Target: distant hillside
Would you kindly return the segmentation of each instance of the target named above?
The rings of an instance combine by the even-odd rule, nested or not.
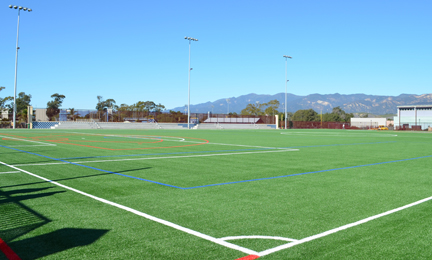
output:
[[[337,93],[335,94],[313,94],[305,96],[299,96],[292,94],[287,95],[288,104],[287,108],[289,112],[294,112],[301,109],[313,109],[318,112],[323,111],[323,113],[327,112],[331,112],[332,108],[339,106],[345,111],[349,113],[357,113],[361,112],[379,115],[396,113],[397,106],[406,105],[419,105],[432,104],[432,94],[414,95],[416,94],[402,94],[398,96],[383,96],[360,94],[356,94],[342,95]],[[254,93],[237,97],[230,97],[229,112],[234,112],[239,113],[250,103],[257,103],[255,102],[265,103],[271,100],[277,99],[281,105],[279,111],[283,111],[282,103],[285,103],[285,93],[280,93],[273,95],[258,95]],[[215,113],[228,113],[228,105],[226,99],[220,99],[213,102],[201,103],[202,104],[191,105],[191,113],[206,113],[209,111]],[[184,112],[185,107],[177,107],[169,110]]]

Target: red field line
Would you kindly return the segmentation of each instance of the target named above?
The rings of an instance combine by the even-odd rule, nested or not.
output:
[[[249,255],[241,258],[235,259],[238,260],[253,260],[259,258],[259,256],[255,255]]]
[[[21,260],[20,257],[6,244],[0,237],[0,249],[5,255],[9,260]]]

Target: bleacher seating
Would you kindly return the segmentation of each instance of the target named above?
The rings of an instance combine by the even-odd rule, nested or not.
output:
[[[33,123],[33,128],[36,129],[179,129],[187,129],[187,123],[134,123],[112,122],[97,122],[93,121],[89,122],[83,121],[68,121],[44,122],[38,121]],[[204,123],[200,124],[190,124],[191,129],[276,129],[275,125],[257,124],[244,124],[228,123],[224,124],[214,123]]]

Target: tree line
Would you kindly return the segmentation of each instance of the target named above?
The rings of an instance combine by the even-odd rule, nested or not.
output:
[[[24,94],[26,93],[24,92],[20,92],[17,97],[16,100],[16,118],[18,122],[25,122],[27,118],[27,108],[30,104],[31,100],[31,95]],[[13,113],[13,102],[14,98],[12,96],[8,96],[3,98],[0,97],[0,112],[5,111],[3,110],[8,110],[8,113]],[[1,86],[0,91],[6,88]],[[2,121],[10,121],[7,119],[2,119]]]
[[[288,112],[287,114],[288,118],[287,119],[291,121],[313,121],[334,122],[349,122],[352,117],[355,116],[351,113],[347,113],[338,106],[333,108],[331,112],[322,114],[322,116],[312,109],[299,110],[294,113]],[[252,115],[256,116],[267,115],[273,116],[278,114],[281,121],[285,120],[285,115],[278,110],[280,103],[278,100],[272,100],[266,103],[262,103],[256,102],[255,104],[251,103],[246,106],[246,108],[241,111],[241,115]]]
[[[131,105],[121,104],[120,106],[116,105],[116,101],[113,99],[108,99],[104,100],[102,96],[97,96],[97,101],[95,109],[98,111],[102,111],[106,112],[109,108],[115,111],[144,112],[150,113],[151,112],[162,112],[166,107],[160,103],[158,104],[152,101],[139,101]],[[31,104],[31,95],[21,91],[16,98],[16,110],[17,112],[16,117],[19,122],[26,122],[28,113],[27,109]],[[58,120],[60,109],[66,96],[62,94],[56,93],[50,96],[52,100],[47,102],[47,109],[46,114],[49,120],[52,121]],[[0,111],[8,110],[9,115],[13,113],[13,96],[6,96],[8,97],[0,98]],[[80,117],[78,111],[74,108],[69,108],[67,118],[74,120]],[[6,88],[0,85],[0,92]],[[7,119],[2,119],[5,121],[10,121]]]
[[[311,122],[315,121],[315,122],[319,121],[328,122],[350,122],[350,119],[355,116],[351,113],[347,113],[338,106],[339,107],[334,107],[330,113],[326,113],[322,114],[322,116],[312,109],[303,110],[299,110],[294,113],[292,117],[291,121],[307,121]]]
[[[98,101],[96,106],[96,110],[101,111],[105,111],[108,109],[112,109],[115,111],[121,111],[142,112],[162,112],[165,108],[165,106],[161,104],[156,104],[155,102],[151,101],[139,101],[131,105],[123,104],[119,105],[121,106],[116,105],[116,101],[114,99],[110,99],[104,100],[102,96],[97,96]]]
[[[96,110],[105,113],[110,109],[114,111],[129,112],[145,112],[148,114],[152,112],[162,112],[166,107],[160,103],[158,104],[152,101],[139,101],[130,105],[126,104],[117,105],[115,100],[111,98],[104,100],[102,96],[97,96]],[[338,106],[332,109],[333,112],[322,114],[322,116],[312,109],[299,110],[294,113],[288,112],[288,120],[293,121],[314,121],[335,122],[349,122],[354,115],[351,113],[347,113]],[[241,111],[241,115],[261,116],[266,115],[272,116],[279,115],[280,120],[285,120],[284,114],[278,110],[280,103],[278,100],[272,100],[266,103],[262,103],[258,102],[249,104]],[[60,112],[60,108],[66,96],[61,94],[56,93],[51,96],[52,100],[47,103],[47,109],[46,114],[50,121],[57,120]],[[30,106],[32,96],[21,91],[16,99],[17,107],[17,119],[21,122],[25,122],[27,118],[27,107]],[[8,109],[9,113],[13,113],[13,97],[9,96],[0,99],[0,110]],[[69,108],[68,118],[74,120],[79,117],[78,111],[73,108]],[[185,116],[179,111],[170,111],[166,116],[175,118],[179,118]],[[236,113],[230,113],[231,116],[236,116]],[[6,87],[0,87],[1,92]]]

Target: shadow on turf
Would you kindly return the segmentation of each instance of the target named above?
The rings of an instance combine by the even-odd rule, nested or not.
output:
[[[51,180],[57,182],[62,181],[78,179],[85,178],[102,176],[106,175],[110,175],[115,174],[113,173],[99,173],[101,174],[97,174],[82,176],[66,178],[58,179]],[[46,181],[39,181],[41,182],[36,182],[21,184],[5,186],[0,186],[0,188],[9,188],[23,186],[38,184],[47,183]],[[135,171],[151,169],[153,167],[145,167],[143,168],[133,169],[121,171],[116,171],[115,173],[122,173]]]
[[[110,230],[89,229],[67,228],[62,228],[64,229],[57,230],[50,233],[30,238],[15,242],[9,243],[9,246],[23,259],[37,259],[63,251],[76,247],[89,245],[93,243],[108,232]]]
[[[52,221],[51,220],[23,204],[22,201],[27,200],[41,198],[54,195],[58,193],[62,193],[65,191],[53,192],[43,192],[46,190],[51,188],[48,187],[46,188],[24,189],[20,189],[9,191],[4,191],[0,189],[0,238],[6,242],[6,243],[35,229]]]
[[[66,192],[66,191],[47,192],[54,187],[46,187],[42,188],[36,188],[18,189],[7,191],[0,189],[0,238],[8,244],[21,259],[36,259],[63,251],[75,247],[88,245],[94,242],[110,230],[85,229],[67,228],[58,230],[45,234],[15,242],[10,242],[15,239],[32,231],[52,221],[46,217],[22,203],[22,201],[42,198]]]
[[[19,189],[8,191],[4,191],[0,189],[0,238],[6,242],[22,259],[36,259],[76,247],[88,245],[94,242],[110,230],[86,229],[66,228],[54,231],[50,233],[14,242],[11,241],[29,232],[52,221],[23,204],[20,201],[41,198],[65,192],[67,191],[47,192],[43,192],[54,187],[46,187],[44,188],[35,188]],[[60,181],[100,176],[114,174],[112,173],[101,173],[92,175],[74,177],[55,180]],[[7,186],[0,187],[1,188],[8,188],[20,186],[47,183],[45,181],[31,183]],[[149,169],[152,167],[146,167],[115,172],[118,173],[131,172]]]

